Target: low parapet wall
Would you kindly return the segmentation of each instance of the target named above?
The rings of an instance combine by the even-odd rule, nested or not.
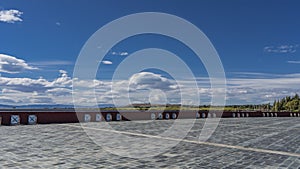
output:
[[[143,112],[137,111],[97,111],[83,111],[77,112],[74,110],[65,109],[59,110],[52,109],[50,110],[36,110],[32,109],[30,110],[0,110],[0,121],[2,125],[16,125],[21,124],[25,125],[30,124],[39,124],[62,123],[68,123],[89,122],[112,121],[135,120],[153,120],[174,119],[181,118],[179,119],[190,118],[236,118],[259,117],[300,117],[300,112],[259,112],[261,111],[253,112],[239,112],[205,111],[190,111],[186,110],[180,112],[175,110],[173,111],[147,111]]]

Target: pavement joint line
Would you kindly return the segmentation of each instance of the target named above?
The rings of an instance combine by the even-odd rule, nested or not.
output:
[[[274,129],[279,130],[277,129],[283,130],[292,129],[300,126],[297,124],[293,126],[291,126],[287,128],[283,128],[269,127],[272,125],[278,125],[286,123],[291,121],[295,121],[293,120],[289,120],[287,121],[274,123],[267,125],[261,125],[254,127],[251,125],[244,125],[242,126],[250,127],[250,128],[242,130],[236,131],[232,131],[231,133],[235,134],[246,131],[256,129],[262,128],[269,129]]]
[[[155,138],[173,141],[177,141],[191,143],[203,145],[207,145],[217,147],[227,148],[232,149],[236,149],[240,150],[256,152],[263,153],[275,154],[280,155],[297,157],[300,158],[300,154],[298,153],[293,153],[281,151],[271,150],[255,148],[239,146],[223,144],[219,143],[206,142],[200,141],[183,139],[179,139],[168,137],[164,137],[156,135],[151,135],[139,133],[134,133],[130,132],[113,130],[96,128],[90,127],[80,126],[76,126],[69,124],[61,124],[59,125],[72,127],[79,128],[84,129],[82,128],[88,129],[102,131],[118,133],[123,134],[131,135],[136,136],[140,136],[150,138]]]
[[[292,129],[296,128],[300,126],[300,124],[296,124],[295,126],[288,127],[287,129],[283,131],[279,131],[278,134],[280,134],[284,132],[288,132],[290,130],[294,130]],[[281,138],[279,139],[274,142],[268,145],[271,146],[278,143],[279,142],[283,140],[283,138]],[[296,138],[292,138],[292,140],[290,138],[289,141],[291,141],[297,139],[298,139],[297,136]],[[284,137],[290,137],[288,136],[290,135],[286,136]]]
[[[287,161],[291,160],[292,157],[288,157],[288,158],[284,160],[281,164],[283,164]],[[292,163],[286,168],[288,168],[294,163]],[[300,147],[296,150],[296,151],[300,150]],[[300,160],[299,161],[300,163]]]

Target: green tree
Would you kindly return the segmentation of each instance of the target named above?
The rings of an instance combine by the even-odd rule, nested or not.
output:
[[[299,94],[298,96],[297,92],[293,98],[293,100],[299,100]]]
[[[298,100],[292,100],[288,102],[287,102],[286,106],[288,111],[294,111],[298,109]]]

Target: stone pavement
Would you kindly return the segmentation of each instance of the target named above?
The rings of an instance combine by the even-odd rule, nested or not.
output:
[[[0,143],[0,168],[229,168],[293,168],[298,169],[300,166],[300,118],[295,117],[287,118],[277,118],[243,118],[221,119],[215,131],[209,139],[205,141],[199,141],[198,139],[204,125],[205,119],[197,119],[195,123],[185,138],[178,143],[179,140],[169,136],[165,137],[162,133],[174,124],[174,120],[148,121],[132,122],[88,123],[82,124],[83,128],[78,124],[59,124],[43,125],[9,126],[0,126],[0,132],[1,136]],[[133,158],[129,155],[140,152],[141,157],[146,154],[151,155],[156,155],[145,158]],[[192,120],[181,120],[183,125],[192,123]],[[105,129],[105,124],[109,124],[113,129]],[[152,147],[161,146],[161,149],[152,149]],[[134,142],[136,138],[145,142]],[[135,138],[131,140],[126,140],[127,137]],[[169,146],[175,144],[175,147]]]

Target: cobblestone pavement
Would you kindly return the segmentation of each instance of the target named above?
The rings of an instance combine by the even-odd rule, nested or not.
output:
[[[196,120],[194,125],[185,138],[177,145],[153,157],[145,158],[132,158],[124,156],[119,156],[106,151],[103,146],[114,144],[113,138],[118,142],[129,144],[125,139],[115,139],[115,130],[123,134],[135,138],[145,138],[154,144],[159,140],[172,143],[178,141],[168,137],[157,137],[157,135],[165,131],[174,124],[174,120],[151,121],[135,122],[112,122],[108,123],[114,130],[102,130],[104,123],[86,123],[82,125],[85,130],[81,128],[80,124],[64,124],[13,126],[0,126],[1,137],[0,144],[0,164],[1,168],[111,168],[229,168],[293,168],[298,169],[300,166],[300,118],[273,118],[247,118],[221,119],[220,123],[212,136],[206,141],[199,142],[198,138],[203,127],[205,120],[201,119]],[[97,145],[97,141],[90,139],[91,134],[101,135],[101,140],[104,144]],[[131,142],[130,147],[139,149],[140,143]],[[191,120],[181,120],[185,123],[191,123]],[[87,135],[86,130],[94,131]],[[116,150],[122,152],[122,147]],[[130,154],[130,149],[125,151]],[[143,145],[148,145],[147,141]]]

